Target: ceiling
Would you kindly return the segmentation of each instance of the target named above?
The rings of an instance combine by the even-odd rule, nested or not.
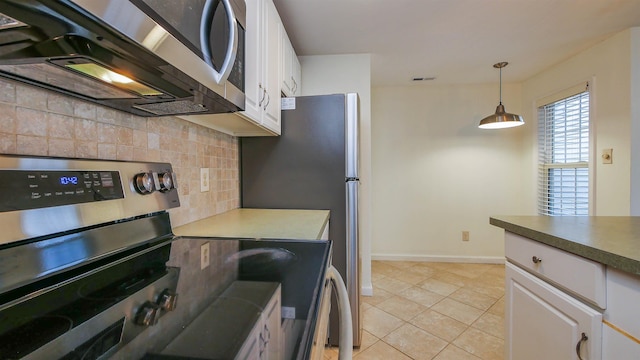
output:
[[[373,86],[403,85],[416,84],[411,79],[415,77],[436,77],[436,80],[420,83],[460,84],[498,82],[498,71],[491,66],[500,61],[509,61],[509,66],[503,69],[503,82],[520,82],[584,50],[622,30],[640,25],[640,0],[273,0],[298,56],[371,53]]]

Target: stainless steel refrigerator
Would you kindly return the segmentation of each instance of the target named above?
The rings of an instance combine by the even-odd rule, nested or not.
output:
[[[282,110],[282,135],[278,137],[248,137],[240,139],[241,183],[241,205],[246,208],[313,209],[330,209],[329,239],[333,242],[332,262],[343,277],[347,287],[353,320],[354,346],[360,346],[361,336],[360,291],[360,261],[358,231],[359,141],[359,120],[358,95],[354,93],[288,98]],[[337,311],[331,310],[329,343],[338,346],[339,324]],[[334,299],[331,309],[338,309]]]

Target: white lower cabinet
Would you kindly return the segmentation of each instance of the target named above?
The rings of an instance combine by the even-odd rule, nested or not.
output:
[[[609,268],[607,271],[607,299],[608,307],[605,313],[603,328],[603,359],[628,360],[640,359],[640,275],[636,275]]]
[[[568,359],[597,360],[635,360],[640,358],[640,274],[628,273],[509,232],[505,232],[505,253],[507,260],[505,267],[506,280],[505,293],[505,358],[511,360],[564,360]]]
[[[261,340],[263,345],[260,359],[282,359],[283,343],[283,337],[281,325],[282,321],[281,314],[281,299],[280,288],[278,288],[277,292],[271,299],[269,303],[263,312],[263,317],[262,336]]]
[[[283,344],[282,345],[283,337],[281,325],[281,287],[278,285],[265,306],[261,309],[261,314],[234,359],[249,360],[276,360],[282,358]],[[230,287],[230,291],[225,292],[225,296],[232,298],[236,298],[256,304],[257,307],[263,305],[264,285],[258,282],[249,282],[237,281]],[[256,295],[255,299],[251,299],[251,295]],[[260,287],[259,291],[251,290]]]
[[[249,335],[239,351],[235,359],[242,359],[240,360],[251,359],[260,359],[260,339],[262,327],[255,326]]]
[[[601,264],[512,233],[505,232],[505,253],[507,260],[505,267],[506,282],[505,291],[505,358],[509,360],[598,360],[602,358],[602,319],[606,301],[605,278],[605,267]]]
[[[505,269],[506,275],[506,336],[506,358],[514,360],[552,360],[585,359],[596,360],[601,358],[601,328],[602,314],[540,279],[508,262]]]

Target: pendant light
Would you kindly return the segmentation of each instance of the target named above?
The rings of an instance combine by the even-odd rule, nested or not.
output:
[[[502,69],[508,65],[508,62],[501,62],[493,65],[494,68],[500,69],[500,102],[496,109],[496,113],[482,119],[479,124],[479,128],[484,129],[499,129],[519,126],[525,124],[522,116],[514,114],[506,113],[502,101]]]

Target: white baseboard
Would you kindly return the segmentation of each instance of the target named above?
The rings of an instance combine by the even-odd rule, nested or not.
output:
[[[463,263],[474,263],[497,264],[505,264],[505,257],[475,256],[456,256],[434,255],[394,255],[372,254],[371,257],[372,260],[395,261],[405,261],[428,262],[440,262]]]
[[[367,286],[362,286],[361,291],[361,295],[364,296],[369,296],[367,297],[373,296],[373,286],[371,285]]]

